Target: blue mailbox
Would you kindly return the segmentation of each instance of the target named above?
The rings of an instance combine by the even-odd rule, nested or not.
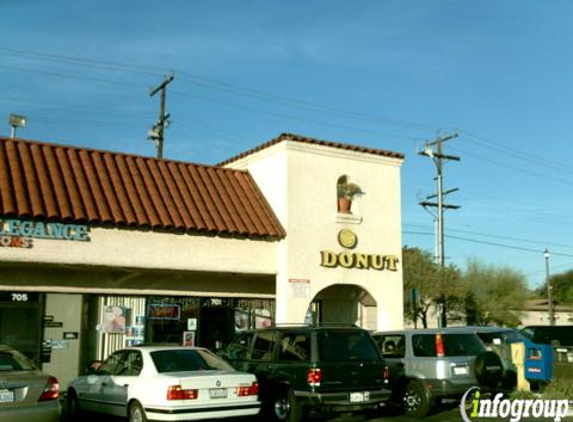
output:
[[[553,360],[554,362],[553,348],[551,345],[547,345],[534,343],[527,339],[525,342],[525,363],[524,361],[525,378],[529,380],[544,381],[550,381],[553,377]]]

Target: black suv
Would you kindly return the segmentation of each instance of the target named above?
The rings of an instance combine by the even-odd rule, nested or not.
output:
[[[240,332],[226,349],[223,357],[238,370],[254,373],[259,380],[264,420],[270,420],[294,422],[301,420],[304,414],[315,412],[356,412],[376,408],[391,395],[388,377],[388,369],[369,331],[353,326],[325,326],[289,325]]]

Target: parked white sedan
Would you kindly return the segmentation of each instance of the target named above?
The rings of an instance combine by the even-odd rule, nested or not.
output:
[[[191,347],[149,346],[136,346],[117,351],[110,355],[95,373],[78,377],[71,382],[67,391],[68,412],[76,421],[84,410],[128,417],[130,422],[144,422],[148,420],[173,421],[208,419],[255,415],[259,413],[261,404],[258,398],[258,384],[254,375],[234,370],[231,366],[207,349]]]

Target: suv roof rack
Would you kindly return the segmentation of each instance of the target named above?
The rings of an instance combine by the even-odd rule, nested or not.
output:
[[[360,327],[354,323],[340,322],[322,322],[314,324],[314,326],[319,327],[343,327],[358,328],[362,328]]]
[[[321,322],[317,323],[275,323],[271,326],[274,328],[291,327],[334,327],[357,328],[362,328],[354,323],[340,322]]]
[[[283,327],[308,327],[312,326],[312,324],[306,323],[275,323],[271,326],[274,327],[278,328]]]

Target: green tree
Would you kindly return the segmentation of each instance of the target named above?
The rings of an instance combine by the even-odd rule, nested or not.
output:
[[[525,301],[531,297],[531,293],[527,288],[525,276],[517,271],[508,267],[498,267],[486,264],[474,259],[469,261],[468,265],[463,277],[469,291],[467,299],[467,311],[469,322],[481,325],[498,325],[514,327],[520,324],[520,310]]]
[[[556,274],[550,277],[552,287],[553,297],[554,300],[560,303],[570,304],[573,303],[573,270],[570,270],[563,273]],[[545,282],[541,287],[536,290],[537,295],[542,298],[547,298],[547,283]]]
[[[405,306],[405,317],[414,322],[419,320],[426,329],[428,325],[428,318],[430,310],[443,299],[445,302],[447,311],[450,316],[463,308],[465,303],[466,289],[465,285],[462,281],[460,271],[453,265],[442,268],[436,264],[432,255],[427,251],[416,248],[410,248],[406,246],[402,250]],[[411,293],[414,288],[418,292],[414,307]]]

